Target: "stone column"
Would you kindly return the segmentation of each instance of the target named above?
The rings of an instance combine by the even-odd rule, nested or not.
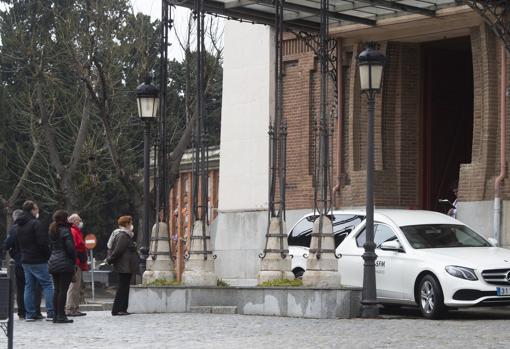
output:
[[[326,288],[336,288],[341,287],[341,282],[340,275],[338,271],[338,261],[334,254],[335,247],[334,238],[331,220],[326,216],[322,216],[322,234],[319,233],[319,226],[321,217],[315,220],[312,232],[312,237],[310,245],[310,252],[307,261],[307,269],[303,276],[303,286]],[[321,243],[319,248],[319,239]]]
[[[144,284],[150,283],[158,279],[162,279],[171,281],[175,279],[175,275],[173,271],[173,265],[170,253],[170,249],[168,229],[168,225],[164,222],[159,222],[153,226],[151,236],[149,255],[146,261],[146,270],[143,275],[142,279]]]
[[[285,221],[282,220],[280,225],[280,221],[278,217],[273,217],[270,221],[269,231],[267,239],[267,243],[265,251],[264,250],[265,255],[261,262],[260,272],[258,273],[257,278],[258,284],[268,281],[278,279],[294,279],[294,275],[291,271],[291,257],[289,256],[287,238],[287,229],[286,231]],[[282,251],[287,256],[282,259]]]
[[[189,258],[185,264],[185,269],[182,275],[182,281],[184,285],[191,286],[217,286],[217,277],[214,272],[214,261],[210,244],[210,238],[209,225],[204,227],[204,223],[201,221],[196,221],[194,224],[191,239],[189,255]],[[205,228],[205,237],[204,234],[204,230]]]

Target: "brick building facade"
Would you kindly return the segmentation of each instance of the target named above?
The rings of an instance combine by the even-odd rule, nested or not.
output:
[[[408,23],[403,29],[395,30],[387,40],[383,34],[378,34],[378,41],[387,58],[382,89],[376,100],[375,149],[375,205],[381,207],[443,210],[437,201],[442,198],[452,198],[452,184],[458,180],[460,209],[459,216],[468,219],[472,211],[461,204],[494,200],[494,181],[500,170],[499,157],[500,54],[501,44],[487,25],[470,9],[460,6],[444,13],[443,23],[434,19],[428,19],[431,23],[422,27],[417,23]],[[288,35],[285,42],[284,113],[289,125],[288,138],[287,207],[293,210],[313,207],[313,196],[310,152],[312,119],[318,115],[319,69],[313,50],[298,38]],[[362,43],[373,38],[370,32],[365,35],[360,31],[347,33],[353,37],[341,37],[342,33],[333,35],[342,49],[337,71],[342,69],[343,81],[340,91],[343,102],[334,118],[335,128],[334,141],[335,155],[341,145],[340,156],[333,155],[333,179],[340,184],[335,196],[336,208],[364,206],[365,194],[366,135],[367,121],[366,98],[360,94],[357,62],[356,57],[363,48]],[[503,184],[503,199],[510,194],[509,180]],[[342,135],[338,135],[338,122],[342,122]],[[463,26],[456,25],[461,18],[465,19]],[[388,24],[387,31],[398,24]]]
[[[387,58],[384,73],[382,90],[376,100],[375,141],[375,207],[443,210],[437,199],[453,199],[452,186],[458,181],[458,218],[488,237],[493,235],[493,211],[495,178],[500,174],[500,110],[501,44],[482,18],[467,6],[454,5],[437,10],[434,17],[411,15],[379,19],[376,27],[352,24],[331,28],[330,35],[337,43],[337,82],[329,81],[329,95],[333,133],[332,172],[336,208],[363,207],[365,203],[367,105],[365,96],[360,95],[357,58],[367,41],[377,41]],[[274,106],[273,56],[274,52],[273,34],[268,27],[227,23],[225,30],[225,51],[218,219],[213,236],[218,257],[216,268],[218,275],[226,280],[254,281],[259,265],[257,255],[263,247],[267,227],[268,129]],[[283,91],[284,115],[288,123],[287,152],[287,229],[291,227],[303,213],[309,212],[313,206],[313,123],[319,112],[319,66],[312,45],[288,32],[284,44],[284,74]],[[502,217],[502,245],[510,246],[510,205],[504,205],[510,194],[510,179],[504,179],[502,187],[503,210]],[[334,108],[334,83],[339,91],[339,108]],[[509,126],[504,143],[508,152]]]

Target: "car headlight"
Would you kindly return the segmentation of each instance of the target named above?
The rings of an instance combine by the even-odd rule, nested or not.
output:
[[[478,279],[473,269],[467,268],[468,267],[454,266],[446,266],[445,269],[447,273],[455,277],[456,277],[467,280],[473,281],[478,280]]]

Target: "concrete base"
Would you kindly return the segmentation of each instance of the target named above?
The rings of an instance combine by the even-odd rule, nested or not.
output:
[[[167,256],[163,257],[158,256],[156,260],[153,260],[151,256],[150,255],[147,259],[146,264],[146,268],[147,270],[156,271],[171,271],[173,268],[172,263]]]
[[[151,283],[157,279],[161,279],[169,281],[175,280],[175,275],[173,271],[173,264],[170,255],[170,246],[168,238],[169,233],[167,224],[163,222],[158,222],[152,227],[150,249],[149,257],[146,260],[146,270],[142,277],[142,283],[145,284]]]
[[[268,252],[261,261],[261,269],[257,276],[258,283],[260,284],[264,282],[279,279],[294,279],[294,275],[291,271],[291,257],[287,254],[286,258],[282,258],[281,253]],[[287,239],[287,233],[286,226],[284,221],[280,222],[279,218],[273,217],[270,222],[269,230],[269,234],[274,236],[268,236],[266,249],[270,250],[288,250]],[[281,233],[285,235],[281,241],[276,235]]]
[[[235,287],[254,287],[258,285],[258,279],[246,279],[228,278],[222,279],[224,278],[220,279],[225,282],[230,286]]]
[[[182,275],[182,284],[189,286],[217,286],[217,278],[214,272],[214,260],[210,253],[205,261],[203,254],[196,254],[192,253],[189,260],[185,263],[185,270]],[[197,238],[203,236],[203,221],[196,221],[193,228],[191,246],[191,252],[203,251],[205,242],[206,246],[206,250],[211,252],[209,239]],[[205,226],[206,236],[209,236],[209,227]]]
[[[307,262],[307,269],[303,276],[303,286],[308,287],[333,288],[341,287],[341,280],[340,275],[338,272],[338,261],[333,252],[322,252],[319,259],[317,257],[317,253],[310,253]],[[323,217],[322,230],[322,235],[321,247],[325,250],[335,250],[332,224],[328,217]],[[317,249],[320,237],[313,235],[319,233],[319,218],[314,223],[311,240],[310,249]]]
[[[213,272],[202,270],[185,270],[182,275],[182,284],[189,286],[216,286],[218,280],[216,276]]]
[[[353,288],[324,289],[296,287],[289,288],[277,287],[229,287],[225,288],[217,287],[155,287],[131,286],[128,311],[134,313],[161,313],[190,312],[207,307],[216,307],[221,308],[234,307],[240,315],[259,315],[329,319],[358,317],[360,309],[361,289]]]
[[[155,281],[156,279],[171,281],[175,280],[175,274],[171,271],[152,271],[148,270],[143,273],[142,279],[142,283],[145,285]]]
[[[340,287],[341,281],[340,274],[336,271],[327,271],[307,270],[304,274],[302,279],[303,283],[303,286],[308,287],[333,288]]]
[[[292,280],[294,279],[294,275],[292,272],[288,271],[265,270],[261,270],[257,276],[257,280],[258,284],[261,284],[265,282],[280,279],[288,279]]]

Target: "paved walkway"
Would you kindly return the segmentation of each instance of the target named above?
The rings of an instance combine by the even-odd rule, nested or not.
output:
[[[135,348],[279,348],[393,348],[508,348],[510,313],[489,313],[455,312],[447,320],[429,321],[417,317],[413,311],[395,314],[384,315],[383,319],[373,320],[354,319],[346,320],[322,320],[270,317],[233,315],[199,314],[137,314],[121,317],[113,317],[107,311],[91,311],[86,317],[75,318],[75,324],[55,324],[44,321],[31,323],[15,320],[14,348],[112,348],[130,349]],[[0,341],[0,347],[5,347],[6,340],[4,336]]]

